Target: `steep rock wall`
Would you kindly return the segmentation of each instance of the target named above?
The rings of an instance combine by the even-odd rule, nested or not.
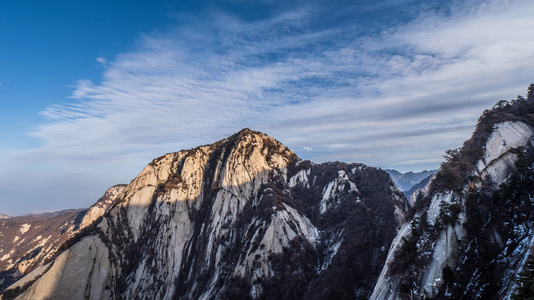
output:
[[[365,296],[370,294],[393,238],[402,224],[408,204],[385,172],[359,164],[330,163],[317,165],[298,159],[294,153],[272,138],[260,133],[245,130],[215,144],[163,156],[150,163],[124,191],[93,232],[89,232],[43,270],[36,271],[31,280],[25,279],[11,288],[8,295],[24,300],[40,293],[59,299],[70,293],[92,299],[176,299],[302,298],[313,299]],[[59,270],[74,270],[81,268],[98,270],[99,277],[84,272],[68,278],[60,277]],[[100,249],[78,254],[75,250],[89,247]]]
[[[534,133],[531,125],[518,121],[507,121],[495,125],[491,134],[483,146],[483,156],[476,164],[476,168],[470,176],[471,180],[462,190],[430,191],[428,196],[421,203],[411,222],[401,230],[388,254],[388,259],[370,299],[381,299],[436,298],[465,297],[467,292],[474,299],[487,299],[488,295],[497,299],[509,297],[514,285],[514,275],[528,253],[528,241],[532,239],[531,228],[523,221],[515,221],[513,212],[498,222],[492,221],[491,215],[500,214],[491,210],[502,204],[489,204],[498,201],[508,201],[503,192],[507,185],[514,189],[518,184],[510,184],[510,176],[518,173],[518,155],[526,159],[534,149]],[[488,252],[488,261],[494,261],[489,265],[482,266],[485,258],[476,259],[482,252]],[[506,224],[515,224],[517,230],[508,230]],[[499,284],[488,283],[498,277]],[[495,291],[491,292],[491,288],[500,289],[498,297]],[[478,228],[479,232],[474,232],[473,228]],[[403,266],[407,267],[408,271],[402,270]],[[489,268],[482,272],[483,267]]]

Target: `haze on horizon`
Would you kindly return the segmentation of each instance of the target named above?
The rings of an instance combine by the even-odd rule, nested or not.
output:
[[[334,161],[359,162],[403,172],[439,168],[445,150],[459,147],[470,136],[480,114],[501,99],[512,99],[525,94],[527,86],[534,81],[534,5],[526,0],[425,1],[419,0],[347,1],[243,1],[239,0],[187,1],[152,1],[148,3],[122,0],[67,4],[60,1],[4,2],[0,3],[0,125],[0,214],[14,215],[71,208],[89,207],[111,185],[129,182],[154,158],[164,154],[215,142],[246,127],[266,133],[282,142],[301,157],[315,162]]]

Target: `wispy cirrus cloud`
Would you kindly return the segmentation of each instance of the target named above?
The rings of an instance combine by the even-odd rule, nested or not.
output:
[[[534,41],[530,37],[534,36],[534,7],[526,1],[472,1],[468,4],[432,5],[415,1],[384,1],[375,6],[356,6],[326,9],[323,5],[306,4],[265,17],[248,19],[217,9],[205,15],[177,15],[178,24],[165,31],[141,36],[137,48],[102,62],[104,70],[101,82],[78,81],[70,104],[50,106],[41,113],[49,120],[31,134],[44,141],[41,148],[17,154],[19,158],[30,156],[44,158],[52,162],[61,161],[65,168],[76,168],[81,164],[96,174],[105,167],[110,177],[131,176],[151,159],[161,154],[212,142],[247,127],[263,131],[280,140],[303,157],[315,161],[338,160],[365,162],[372,165],[397,168],[403,171],[438,167],[445,149],[459,146],[470,134],[480,113],[498,100],[512,98],[534,80]],[[359,22],[370,13],[377,13],[373,21]],[[409,16],[387,22],[382,20],[397,15]]]
[[[532,74],[527,69],[533,59],[534,45],[527,37],[533,35],[530,5],[524,1],[509,1],[504,5],[497,1],[481,2],[471,5],[454,5],[440,11],[420,9],[418,17],[403,25],[368,34],[357,24],[331,24],[313,29],[314,22],[322,12],[308,6],[256,21],[244,21],[237,16],[221,13],[211,15],[207,25],[193,16],[188,16],[189,21],[162,34],[141,37],[138,50],[122,54],[108,66],[100,83],[80,81],[73,95],[76,100],[73,105],[49,107],[43,114],[53,121],[42,126],[33,135],[46,141],[45,147],[60,147],[78,153],[88,148],[98,152],[145,149],[149,143],[154,151],[167,147],[189,147],[228,135],[242,127],[253,127],[269,132],[297,147],[322,144],[324,158],[338,156],[343,159],[357,159],[358,152],[351,155],[330,147],[338,140],[351,147],[350,140],[371,145],[379,137],[385,140],[420,136],[421,145],[430,141],[437,150],[432,152],[435,167],[442,158],[435,154],[462,141],[443,137],[467,137],[481,110],[502,97],[509,97],[523,90]],[[377,150],[372,157],[362,157],[374,164],[394,165],[403,162],[395,155]],[[412,160],[423,154],[416,152],[412,141],[407,141],[396,151],[413,153]]]
[[[100,56],[96,58],[96,61],[102,64],[103,65],[107,64],[107,60],[104,58]]]

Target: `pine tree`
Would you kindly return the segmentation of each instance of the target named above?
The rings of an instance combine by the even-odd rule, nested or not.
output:
[[[534,300],[534,256],[530,255],[521,273],[517,277],[518,283],[519,281],[519,286],[515,294],[511,295],[513,300],[523,300],[527,299],[530,300]]]

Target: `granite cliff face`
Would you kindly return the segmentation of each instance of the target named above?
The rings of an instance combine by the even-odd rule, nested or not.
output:
[[[66,249],[56,259],[37,269],[13,285],[4,293],[3,298],[32,299],[219,299],[278,298],[335,299],[369,295],[378,277],[392,240],[405,220],[408,204],[384,171],[358,164],[333,163],[317,164],[301,160],[290,150],[271,137],[247,129],[212,145],[165,155],[152,161],[122,193],[111,209],[91,228],[69,242]]]
[[[81,210],[69,210],[52,213],[14,217],[8,217],[0,219],[0,291],[2,291],[18,279],[40,266],[46,261],[52,258],[61,245],[81,231],[104,214],[124,188],[124,185],[118,185],[111,188],[93,205],[89,209]]]
[[[463,148],[449,151],[427,194],[416,202],[411,212],[411,221],[404,225],[391,246],[386,263],[370,299],[509,299],[517,285],[516,276],[529,255],[534,235],[532,224],[533,216],[534,175],[533,171],[534,155],[534,99],[531,95],[534,89],[532,84],[527,99],[519,97],[509,102],[500,100],[492,109],[484,112],[471,139],[465,142]]]

